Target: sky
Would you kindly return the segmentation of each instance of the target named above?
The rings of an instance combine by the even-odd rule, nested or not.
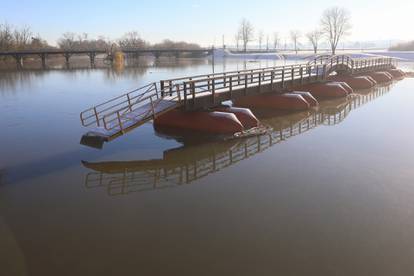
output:
[[[362,0],[333,1],[325,0],[315,0],[311,1],[299,0],[278,1],[274,0],[256,0],[252,1],[236,0],[184,0],[166,1],[154,0],[150,1],[128,0],[107,1],[101,0],[0,0],[0,23],[7,23],[16,26],[30,26],[34,33],[39,34],[54,46],[63,32],[88,33],[90,37],[97,37],[102,35],[111,39],[118,39],[125,33],[131,31],[138,31],[142,38],[153,43],[161,41],[166,38],[198,43],[204,46],[221,45],[223,34],[226,45],[234,44],[235,33],[242,18],[248,19],[253,25],[257,32],[261,30],[270,36],[277,31],[283,39],[288,39],[289,30],[300,30],[303,34],[318,27],[321,15],[325,9],[334,6],[342,7],[350,11],[352,28],[351,34],[346,40],[351,41],[394,40],[414,40],[414,29],[411,24],[414,14],[414,0],[378,0],[374,1]]]

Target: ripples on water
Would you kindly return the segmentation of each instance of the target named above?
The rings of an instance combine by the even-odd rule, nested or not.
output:
[[[2,271],[9,275],[273,275],[408,275],[414,273],[414,222],[413,149],[414,131],[408,120],[413,116],[414,80],[408,79],[367,91],[361,91],[349,98],[322,102],[319,109],[306,112],[277,114],[255,110],[263,124],[271,128],[270,132],[260,136],[228,141],[206,141],[174,133],[175,139],[169,138],[160,130],[154,131],[152,124],[147,124],[112,142],[106,144],[103,151],[79,145],[79,139],[86,130],[80,126],[78,111],[131,89],[159,79],[212,72],[213,68],[209,60],[172,60],[155,64],[151,62],[139,67],[10,72],[0,73],[0,193],[0,254]],[[214,71],[272,66],[272,60],[256,63],[229,61],[215,64]]]

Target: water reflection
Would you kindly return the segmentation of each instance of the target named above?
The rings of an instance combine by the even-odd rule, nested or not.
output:
[[[88,74],[94,71],[99,71],[103,72],[107,80],[116,80],[124,77],[137,79],[150,72],[155,68],[167,69],[172,71],[176,70],[178,72],[190,67],[195,66],[206,65],[209,61],[206,59],[175,59],[177,58],[156,60],[149,58],[140,58],[138,59],[133,59],[126,63],[114,63],[113,66],[105,66],[97,67],[93,69],[86,67],[81,63],[71,63],[70,66],[62,66],[43,68],[14,69],[0,70],[0,93],[4,94],[12,92],[15,93],[23,87],[30,87],[37,82],[49,74],[58,71],[63,73],[70,78],[70,74],[75,78],[78,73]]]
[[[389,92],[392,85],[388,85],[365,91],[347,98],[322,102],[318,110],[261,118],[262,123],[271,128],[269,132],[263,135],[243,139],[220,142],[210,142],[202,144],[191,145],[191,141],[184,140],[184,146],[164,151],[162,159],[139,160],[133,161],[113,161],[93,163],[87,162],[82,162],[85,167],[94,171],[88,173],[85,177],[85,185],[87,189],[106,189],[108,196],[116,196],[139,192],[176,187],[191,183],[210,174],[217,172],[264,151],[273,146],[292,137],[309,131],[321,125],[331,126],[341,123],[351,111]]]

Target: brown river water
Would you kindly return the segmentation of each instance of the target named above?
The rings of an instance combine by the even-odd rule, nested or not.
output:
[[[129,90],[162,79],[213,72],[213,66],[209,61],[184,59],[118,68],[0,71],[0,275],[311,275],[412,275],[414,271],[414,127],[411,121],[414,116],[414,79],[409,78],[366,91],[360,91],[346,99],[323,101],[318,110],[284,114],[255,111],[262,123],[272,130],[260,136],[226,141],[208,140],[198,136],[177,137],[176,133],[157,132],[149,123],[109,143],[101,150],[79,145],[80,137],[87,131],[80,125],[79,114],[83,109]],[[274,61],[249,62],[237,61],[217,61],[214,71],[262,67],[280,64]]]

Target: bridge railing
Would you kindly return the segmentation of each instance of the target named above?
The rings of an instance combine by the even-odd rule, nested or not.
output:
[[[296,81],[301,84],[302,84],[312,81],[323,80],[325,65],[309,66],[305,64],[298,65],[272,68],[273,69],[247,71],[230,74],[229,73],[216,75],[214,77],[208,76],[185,81],[182,83],[184,105],[190,99],[194,100],[197,96],[204,95],[202,96],[209,95],[214,99],[217,93],[224,92],[229,92],[230,99],[234,90],[247,89],[254,86],[260,89],[262,85],[273,85],[277,84],[284,87],[286,82]]]
[[[308,62],[309,67],[310,66],[315,65],[319,65],[317,64],[321,65],[325,64],[327,60],[328,60],[333,56],[331,55],[319,55],[317,56],[313,59]]]
[[[396,61],[392,58],[383,57],[377,58],[379,57],[374,57],[372,58],[368,58],[354,59],[353,62],[353,69],[359,71],[365,71],[374,70],[385,69],[391,66],[395,66],[396,65]]]
[[[298,64],[291,64],[293,65],[282,66],[264,67],[266,68],[250,69],[238,70],[208,74],[194,75],[196,76],[177,78],[161,80],[160,85],[161,89],[168,91],[174,89],[176,84],[182,84],[182,83],[200,79],[205,79],[207,78],[212,79],[218,77],[226,77],[232,75],[237,75],[247,73],[268,72],[288,67],[289,68],[298,68],[304,65]]]

